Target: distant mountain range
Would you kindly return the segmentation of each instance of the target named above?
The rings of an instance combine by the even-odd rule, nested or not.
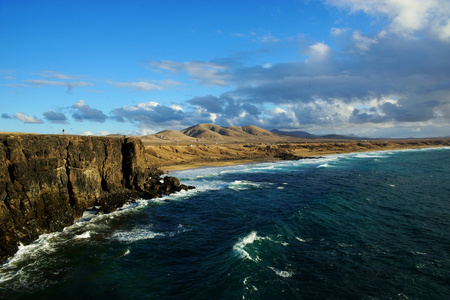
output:
[[[185,129],[180,131],[170,130],[165,130],[154,134],[140,137],[144,143],[158,143],[162,144],[175,143],[185,143],[189,144],[198,143],[263,143],[290,142],[295,142],[316,139],[357,139],[357,137],[351,137],[339,135],[328,135],[318,136],[302,131],[287,132],[278,130],[271,131],[252,125],[240,127],[236,126],[225,127],[213,124],[203,123]]]
[[[361,139],[361,137],[359,137],[352,135],[348,136],[335,134],[319,135],[310,134],[310,133],[303,131],[289,131],[291,132],[276,130],[278,129],[274,129],[270,131],[272,132],[281,135],[304,138],[307,139],[341,139],[348,140]]]

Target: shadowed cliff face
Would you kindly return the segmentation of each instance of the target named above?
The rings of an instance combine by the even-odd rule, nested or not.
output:
[[[94,205],[106,205],[113,200],[116,207],[133,198],[141,196],[150,197],[160,196],[164,189],[170,191],[179,187],[155,187],[148,183],[149,177],[158,178],[161,173],[151,174],[145,155],[145,150],[140,140],[131,138],[70,136],[19,134],[20,135],[0,135],[0,262],[16,252],[20,243],[29,244],[41,234],[56,231],[71,224],[88,208]]]

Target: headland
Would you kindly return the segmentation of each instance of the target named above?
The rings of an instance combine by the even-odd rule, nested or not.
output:
[[[182,186],[177,178],[168,176],[161,178],[162,172],[149,162],[143,145],[138,138],[78,136],[72,135],[47,135],[6,133],[0,135],[0,264],[17,251],[19,244],[28,244],[34,241],[39,235],[56,231],[70,225],[88,209],[96,209],[98,213],[108,213],[137,198],[153,198],[192,187]]]

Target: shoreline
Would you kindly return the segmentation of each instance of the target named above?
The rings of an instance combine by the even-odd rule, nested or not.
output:
[[[223,167],[245,165],[264,163],[279,162],[284,160],[279,159],[277,160],[265,160],[245,161],[235,160],[237,161],[223,162],[218,162],[214,164],[202,165],[204,164],[192,165],[170,166],[164,170],[164,174],[176,175],[177,172],[199,169],[204,169],[218,167]],[[313,159],[323,158],[334,155],[343,155],[348,154],[381,152],[392,151],[406,151],[413,150],[436,149],[441,149],[450,148],[449,146],[439,146],[435,147],[409,148],[394,149],[382,150],[364,151],[356,152],[350,152],[331,154],[326,154],[321,156],[317,156],[305,157],[298,159],[291,159],[294,161]]]
[[[207,167],[222,167],[253,163],[272,162],[276,161],[306,159],[331,155],[365,152],[435,148],[446,147],[450,147],[450,139],[423,139],[421,140],[397,140],[393,141],[387,140],[363,141],[334,141],[308,142],[292,144],[251,145],[247,144],[195,145],[180,145],[176,144],[164,145],[145,145],[146,152],[150,160],[157,165],[164,172],[172,172]]]

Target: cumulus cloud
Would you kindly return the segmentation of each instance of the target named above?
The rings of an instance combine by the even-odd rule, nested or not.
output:
[[[84,121],[84,120],[103,123],[107,118],[107,116],[100,110],[92,108],[84,103],[86,102],[82,100],[80,100],[71,107],[76,111],[76,112],[72,114],[73,118],[78,121]]]
[[[228,81],[235,87],[219,96],[212,95],[196,96],[185,101],[195,109],[184,114],[192,120],[215,122],[222,125],[242,125],[253,123],[270,129],[274,127],[295,129],[302,128],[333,128],[362,130],[361,125],[387,127],[398,126],[405,123],[444,122],[450,119],[450,62],[447,57],[450,52],[450,44],[434,39],[400,39],[395,35],[382,32],[376,35],[368,36],[358,31],[334,30],[336,39],[341,39],[342,51],[334,53],[328,45],[322,42],[310,44],[302,49],[308,59],[285,63],[273,64],[268,69],[261,66],[249,66],[243,67],[237,63],[227,71]]]
[[[307,53],[312,61],[321,61],[326,59],[330,57],[331,52],[331,48],[329,46],[322,42],[309,45]]]
[[[240,118],[244,117],[247,119],[257,119],[262,112],[258,105],[241,101],[238,100],[227,94],[223,94],[218,97],[210,95],[202,97],[195,97],[187,101],[189,104],[193,105],[198,109],[203,112],[203,116],[210,118],[212,120],[220,121],[223,124],[232,124],[231,119],[235,122]]]
[[[49,121],[53,123],[64,124],[68,124],[66,116],[63,113],[59,112],[55,112],[51,110],[48,111],[43,113],[44,117]]]
[[[429,133],[433,124],[449,129],[450,111],[450,61],[448,57],[450,45],[446,36],[448,23],[448,3],[439,0],[429,1],[370,0],[366,1],[346,0],[328,0],[330,4],[347,9],[352,12],[365,12],[389,23],[378,32],[367,33],[350,28],[330,28],[330,35],[335,41],[311,41],[307,44],[303,41],[298,60],[281,63],[273,63],[262,65],[246,65],[237,59],[227,58],[222,60],[181,62],[169,61],[155,61],[149,63],[153,70],[175,75],[188,75],[191,79],[205,86],[228,86],[228,90],[219,95],[203,95],[191,96],[182,103],[166,105],[155,102],[146,102],[114,109],[112,119],[121,122],[128,121],[139,125],[142,130],[152,130],[157,127],[174,127],[206,122],[213,122],[220,125],[244,125],[253,124],[270,129],[275,128],[312,130],[359,130],[355,132],[375,134],[370,129],[402,128],[399,133],[426,127]],[[170,79],[161,81],[108,82],[116,86],[146,91],[153,90],[162,90],[180,85],[179,81]],[[72,107],[78,111],[73,115],[76,120],[90,120],[102,122],[107,118],[101,111],[90,108],[82,100]],[[57,84],[50,81],[41,81],[33,84]],[[339,44],[339,48],[330,48],[334,44]]]
[[[186,116],[182,109],[176,105],[172,107],[168,106],[162,105],[156,102],[145,102],[139,104],[135,106],[126,106],[119,108],[114,109],[112,113],[117,117],[129,120],[130,122],[139,124],[142,127],[149,127],[157,125],[159,126],[165,124],[177,124],[183,121]]]
[[[14,115],[14,118],[18,119],[23,122],[25,123],[32,124],[40,124],[44,123],[43,120],[41,120],[33,116],[29,116],[19,112]]]
[[[389,24],[386,29],[390,32],[398,34],[404,37],[410,38],[415,34],[422,31],[427,32],[439,39],[446,42],[450,42],[450,2],[446,0],[411,0],[407,1],[393,0],[367,0],[363,1],[357,0],[327,0],[327,3],[355,12],[361,11],[369,15],[387,17]]]

